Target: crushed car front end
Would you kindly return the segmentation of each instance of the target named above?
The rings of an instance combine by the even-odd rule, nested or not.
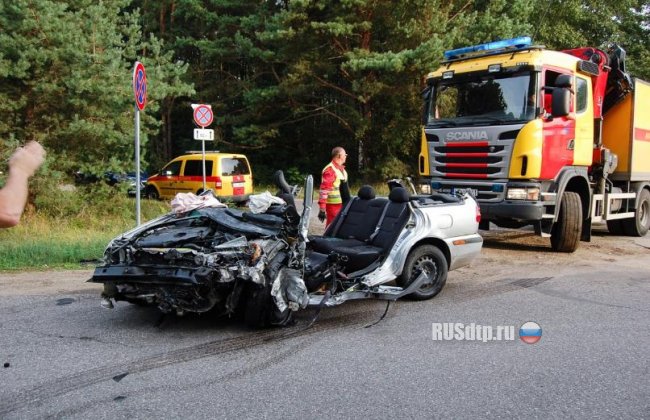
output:
[[[270,290],[282,269],[295,260],[299,222],[300,218],[292,206],[278,205],[265,214],[253,214],[227,208],[200,208],[177,215],[166,215],[115,239],[106,248],[103,264],[97,267],[90,281],[104,284],[103,305],[110,308],[113,300],[155,306],[164,313],[183,314],[187,312],[201,313],[215,309],[224,314],[233,314],[241,302],[245,303],[260,290],[264,290],[263,295],[271,299]],[[257,301],[258,308],[249,308],[251,312],[272,306]],[[252,316],[262,319],[262,315],[253,313]]]

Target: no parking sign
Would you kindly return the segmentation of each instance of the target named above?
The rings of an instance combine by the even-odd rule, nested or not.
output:
[[[134,137],[135,147],[136,184],[136,225],[139,226],[141,221],[140,200],[140,187],[141,183],[140,174],[140,139],[139,135],[140,127],[140,112],[146,107],[147,97],[147,87],[146,72],[142,63],[136,60],[134,67],[132,82],[136,106],[135,113],[135,133]]]
[[[202,104],[192,104],[193,110],[193,115],[195,123],[199,126],[204,128],[212,124],[214,116],[210,105]]]
[[[144,110],[147,100],[147,87],[146,72],[144,67],[142,63],[136,61],[133,76],[133,87],[136,105],[140,111]]]

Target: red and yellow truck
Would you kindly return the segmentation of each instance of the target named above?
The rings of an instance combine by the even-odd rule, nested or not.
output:
[[[550,237],[552,248],[557,251],[574,252],[581,240],[590,241],[592,223],[605,222],[612,233],[644,236],[650,226],[650,83],[630,77],[625,68],[625,51],[614,44],[607,52],[594,48],[581,48],[558,52],[531,43],[529,36],[446,51],[445,60],[438,70],[427,75],[423,97],[425,102],[419,168],[422,189],[446,192],[462,189],[469,191],[478,199],[482,214],[482,228],[487,229],[490,221],[497,226],[515,228],[532,225],[538,234]]]

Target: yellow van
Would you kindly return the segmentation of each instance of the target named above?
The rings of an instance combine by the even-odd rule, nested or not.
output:
[[[227,200],[235,202],[245,202],[253,192],[253,178],[251,168],[246,156],[241,154],[210,152],[206,152],[205,162],[206,180],[206,189],[212,189],[222,201]],[[155,199],[163,198],[171,200],[177,193],[188,192],[199,194],[203,191],[203,177],[202,154],[198,152],[184,155],[177,157],[164,166],[158,173],[148,178],[145,192],[147,197]]]

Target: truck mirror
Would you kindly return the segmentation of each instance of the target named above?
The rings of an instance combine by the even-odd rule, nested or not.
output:
[[[572,85],[572,75],[562,74],[556,78],[555,85],[557,87],[566,88],[570,88]]]
[[[569,115],[570,111],[570,107],[571,93],[568,88],[555,88],[552,93],[552,102],[551,113],[552,117],[563,117]]]

